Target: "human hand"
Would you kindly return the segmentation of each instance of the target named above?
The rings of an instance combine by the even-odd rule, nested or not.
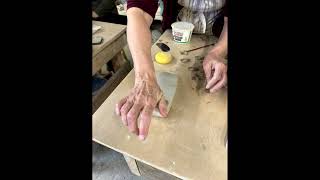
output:
[[[210,90],[210,93],[214,93],[215,92],[221,88],[227,85],[227,65],[223,62],[225,62],[225,59],[216,53],[212,51],[206,56],[203,62],[203,67],[207,81],[206,88]]]
[[[139,75],[136,78],[135,85],[129,94],[129,95],[119,101],[116,105],[116,114],[121,117],[123,124],[127,126],[130,132],[134,133],[134,134],[138,135],[140,140],[144,140],[148,133],[149,128],[151,121],[151,117],[153,112],[155,108],[159,108],[159,111],[162,116],[165,117],[167,116],[167,105],[165,99],[161,90],[157,83],[154,75],[152,75],[147,77]],[[140,116],[140,122],[137,121]]]

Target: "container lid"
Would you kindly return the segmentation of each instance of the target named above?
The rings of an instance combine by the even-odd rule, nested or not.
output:
[[[194,26],[193,24],[188,22],[180,21],[181,22],[176,22],[171,25],[172,28],[183,30],[193,30]]]

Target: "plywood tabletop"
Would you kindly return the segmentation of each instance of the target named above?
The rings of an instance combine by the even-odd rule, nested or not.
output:
[[[227,180],[227,150],[225,146],[225,140],[227,129],[227,93],[226,89],[222,89],[215,94],[201,93],[194,88],[190,67],[197,61],[195,56],[204,56],[212,47],[205,48],[190,52],[186,55],[181,55],[181,51],[188,50],[215,42],[217,38],[200,35],[193,35],[190,44],[178,44],[172,41],[172,35],[169,29],[157,40],[165,43],[171,48],[171,52],[174,58],[170,64],[162,65],[154,63],[156,71],[164,71],[178,74],[178,84],[176,94],[173,100],[171,109],[167,118],[152,118],[148,136],[145,141],[140,141],[135,135],[131,134],[116,115],[114,111],[116,103],[123,97],[127,95],[134,84],[134,74],[133,69],[93,115],[93,140],[108,147],[156,168],[183,179],[208,180],[206,179]],[[152,45],[152,50],[153,60],[156,52],[161,51],[156,45]],[[189,58],[191,62],[180,62],[184,58]]]
[[[102,36],[104,39],[103,43],[99,45],[93,45],[93,56],[94,56],[103,49],[111,43],[116,39],[122,35],[125,34],[126,28],[126,26],[124,25],[110,23],[98,21],[92,21],[93,24],[103,27],[95,33],[94,36]]]

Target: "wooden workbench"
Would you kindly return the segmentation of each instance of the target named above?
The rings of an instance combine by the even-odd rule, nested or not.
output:
[[[193,35],[190,44],[178,44],[173,42],[171,31],[167,30],[158,40],[167,44],[171,49],[174,60],[170,64],[164,65],[154,63],[156,71],[164,71],[176,73],[178,77],[178,83],[177,90],[168,118],[152,118],[148,138],[144,141],[140,141],[135,135],[131,134],[114,112],[115,104],[122,98],[127,95],[134,84],[134,73],[132,70],[126,77],[93,115],[93,140],[103,145],[122,153],[127,157],[130,157],[163,171],[182,179],[188,179],[205,180],[209,179],[218,180],[227,180],[227,150],[225,146],[225,140],[227,129],[227,90],[223,89],[214,94],[200,93],[192,86],[193,82],[190,71],[190,67],[195,63],[195,56],[204,56],[211,47],[202,49],[187,53],[189,55],[181,55],[181,51],[191,49],[214,42],[217,38],[198,35]],[[152,45],[152,58],[160,50],[156,45]],[[183,63],[179,60],[183,58],[190,58],[191,62],[187,63]]]
[[[123,58],[120,53],[127,43],[126,36],[126,26],[123,25],[104,22],[96,21],[91,22],[96,25],[103,27],[92,36],[102,36],[104,40],[102,44],[98,45],[92,45],[92,75],[95,75],[102,67],[106,68],[106,64],[112,59],[123,60]],[[92,98],[92,112],[94,113],[98,108],[122,80],[128,73],[132,69],[129,62],[124,62],[123,64],[117,71],[98,91]]]
[[[97,21],[93,21],[92,23],[102,27],[103,28],[99,30],[93,35],[96,36],[102,36],[104,39],[102,44],[98,45],[93,45],[92,50],[92,75],[93,75],[104,65],[116,55],[120,52],[127,43],[126,36],[126,26],[123,25],[104,22]]]

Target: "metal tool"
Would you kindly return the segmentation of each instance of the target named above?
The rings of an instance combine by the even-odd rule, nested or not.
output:
[[[183,51],[181,51],[181,54],[185,55],[189,54],[187,53],[193,51],[203,48],[214,45],[216,43],[212,43],[214,44],[211,44],[199,47],[194,49]]]

